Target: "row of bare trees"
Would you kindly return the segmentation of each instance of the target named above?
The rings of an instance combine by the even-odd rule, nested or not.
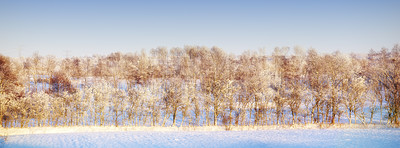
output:
[[[231,126],[295,124],[322,123],[330,124],[341,123],[374,123],[374,117],[378,115],[380,124],[399,125],[400,97],[400,47],[396,44],[391,50],[383,49],[378,52],[371,50],[367,56],[342,54],[338,52],[321,55],[313,49],[306,51],[299,47],[294,47],[291,52],[288,47],[276,48],[271,55],[266,55],[262,52],[246,52],[238,56],[228,54],[216,47],[211,48],[192,46],[168,49],[164,48],[153,49],[148,53],[144,51],[133,54],[114,53],[107,56],[100,56],[58,59],[52,56],[43,57],[37,54],[27,58],[10,58],[0,55],[0,122],[2,127],[66,126],[87,125],[103,126],[107,125],[122,126],[198,126],[223,124]]]

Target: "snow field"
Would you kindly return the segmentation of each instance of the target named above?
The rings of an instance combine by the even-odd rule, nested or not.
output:
[[[355,124],[350,125],[348,124],[336,124],[332,125],[328,124],[297,124],[295,125],[279,125],[257,126],[195,126],[186,126],[182,127],[170,126],[165,127],[157,126],[122,126],[118,127],[112,126],[71,126],[49,127],[40,127],[18,128],[0,128],[0,136],[24,135],[35,134],[49,134],[72,133],[98,132],[109,132],[132,131],[245,131],[264,130],[287,129],[376,129],[381,128],[379,129],[387,128],[387,126],[378,124],[377,125],[369,124],[365,125]]]
[[[153,131],[130,131],[86,132],[65,133],[43,134],[32,134],[7,136],[5,141],[2,146],[6,148],[13,147],[80,147],[172,147],[400,147],[400,129],[387,128],[377,129],[339,129],[280,129],[237,131]]]

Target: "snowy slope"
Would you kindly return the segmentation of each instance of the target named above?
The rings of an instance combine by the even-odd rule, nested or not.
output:
[[[1,146],[7,147],[90,147],[283,147],[373,147],[400,147],[400,129],[391,129],[387,128],[385,129],[302,129],[289,129],[269,130],[247,131],[139,131],[105,132],[66,133],[62,134],[33,134],[8,136],[5,143]]]

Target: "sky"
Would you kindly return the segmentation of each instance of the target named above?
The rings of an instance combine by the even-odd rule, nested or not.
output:
[[[157,0],[133,1],[116,0],[112,1],[98,0],[70,0],[66,1],[50,0],[0,0],[0,54],[13,57],[24,56],[30,56],[36,53],[43,55],[54,55],[59,57],[72,56],[90,56],[95,54],[104,55],[114,52],[133,53],[160,47],[174,48],[189,45],[213,47],[218,46],[228,53],[239,54],[249,50],[256,51],[262,48],[271,53],[275,47],[287,46],[292,48],[298,46],[308,49],[313,48],[322,53],[329,53],[337,51],[345,53],[367,53],[372,49],[379,50],[383,47],[390,48],[400,43],[400,0],[253,0]]]

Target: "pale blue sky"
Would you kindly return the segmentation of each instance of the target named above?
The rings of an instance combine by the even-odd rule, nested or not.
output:
[[[42,55],[52,54],[63,58],[68,50],[70,56],[84,56],[96,54],[107,54],[118,51],[125,53],[139,51],[143,49],[149,50],[160,46],[169,47],[182,47],[186,45],[217,46],[230,53],[239,54],[247,50],[257,50],[264,47],[269,53],[275,46],[286,46],[293,47],[297,45],[308,49],[312,47],[323,53],[329,53],[338,50],[345,53],[366,53],[372,48],[378,50],[382,47],[392,48],[394,44],[400,43],[400,0],[394,0],[299,0],[204,0],[200,1],[184,0],[163,0],[125,1],[121,0],[111,1],[86,1],[28,0],[0,0],[0,54],[16,57],[19,53],[23,56],[31,56],[35,51]]]

